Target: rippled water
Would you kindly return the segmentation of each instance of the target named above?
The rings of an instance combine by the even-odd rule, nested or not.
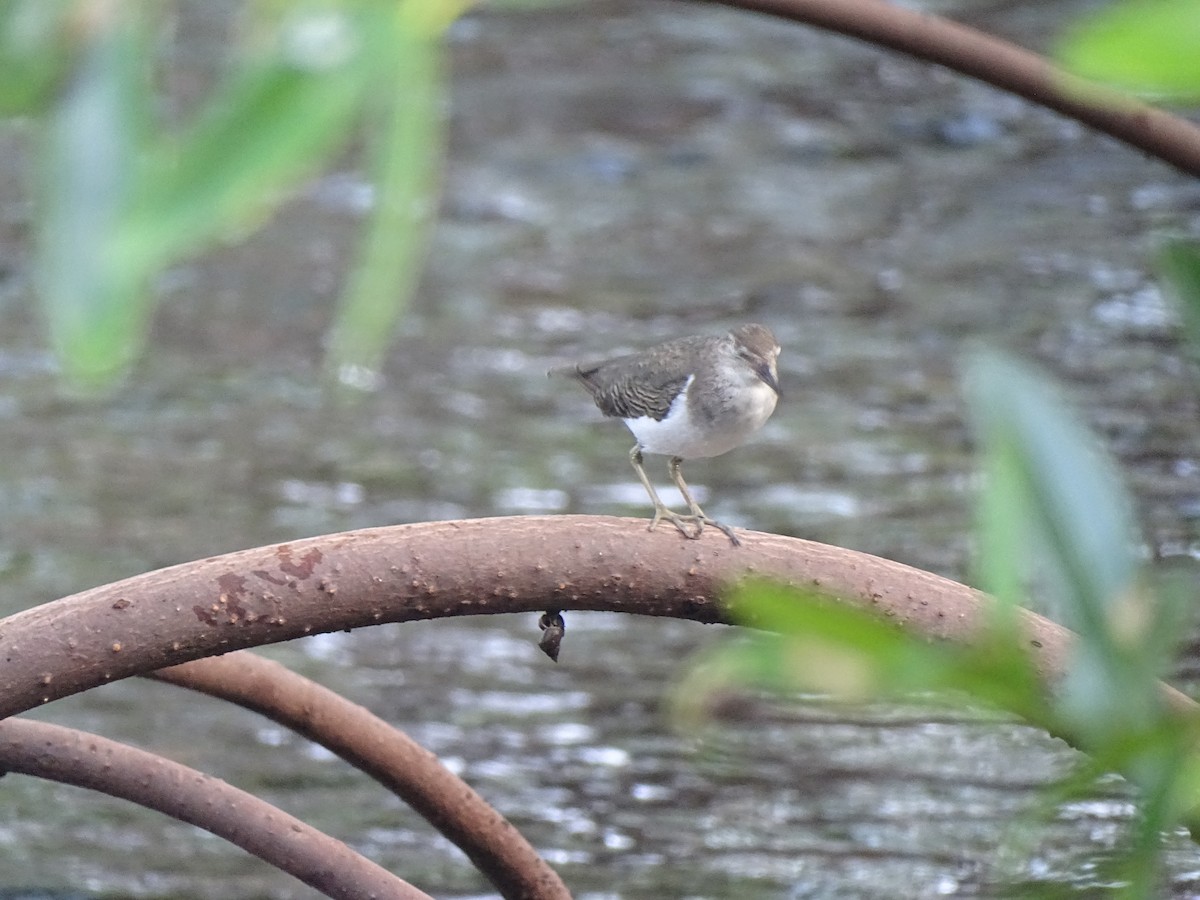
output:
[[[453,29],[452,142],[438,232],[421,295],[388,362],[385,387],[352,409],[330,408],[317,385],[322,337],[368,190],[352,167],[327,173],[249,240],[181,266],[164,278],[152,349],[123,392],[99,404],[61,397],[32,312],[28,280],[27,134],[0,132],[0,603],[8,611],[162,565],[294,537],[385,523],[530,512],[647,513],[621,425],[600,420],[584,394],[543,376],[555,363],[758,319],[781,336],[785,403],[753,444],[687,470],[708,512],[728,522],[858,548],[962,579],[968,571],[972,464],[958,393],[957,360],[974,339],[1016,347],[1062,377],[1129,474],[1152,543],[1165,557],[1194,557],[1200,501],[1196,380],[1150,266],[1157,235],[1200,230],[1200,187],[1163,166],[1029,105],[930,67],[800,27],[713,7],[611,2],[548,11],[476,11]],[[437,752],[523,829],[582,899],[994,896],[1003,878],[1099,891],[1096,858],[1119,839],[1131,812],[1120,782],[1104,781],[1089,800],[1058,806],[1038,831],[1038,789],[1077,759],[1063,744],[1022,725],[932,707],[841,709],[815,697],[780,705],[752,697],[702,732],[678,731],[667,718],[666,699],[692,652],[728,630],[596,614],[574,615],[559,666],[539,654],[535,617],[406,624],[316,638],[266,651],[373,709]],[[439,897],[491,896],[456,850],[342,764],[261,719],[163,685],[130,681],[54,704],[38,715],[146,746],[250,789],[332,833]],[[312,893],[214,838],[112,800],[13,776],[0,780],[0,884],[135,897],[308,897]],[[185,2],[170,82],[184,98],[203,90],[226,24],[222,5]],[[1038,47],[1080,3],[964,4],[981,26]],[[1182,837],[1170,838],[1173,894],[1195,892],[1200,856]]]

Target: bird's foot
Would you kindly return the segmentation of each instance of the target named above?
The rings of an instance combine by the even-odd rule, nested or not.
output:
[[[711,525],[724,533],[729,539],[733,546],[740,546],[740,541],[731,527],[709,517],[701,512],[693,514],[683,515],[674,512],[664,506],[656,509],[654,517],[647,530],[654,530],[660,521],[666,520],[673,524],[679,532],[689,539],[698,539],[701,535],[705,525]]]
[[[736,547],[740,546],[741,542],[734,532],[732,527],[701,514],[696,517],[697,525],[697,538],[704,524],[713,526],[724,533],[729,539],[732,545]]]
[[[647,529],[651,531],[655,529],[660,521],[667,521],[674,525],[679,532],[689,539],[695,539],[700,536],[703,526],[694,515],[681,515],[661,505],[661,507],[656,508],[654,516]],[[690,529],[688,525],[695,525],[695,529]]]

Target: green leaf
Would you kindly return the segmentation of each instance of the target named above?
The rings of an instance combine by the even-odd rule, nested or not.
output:
[[[1104,642],[1111,636],[1108,610],[1134,589],[1138,570],[1132,504],[1112,464],[1100,451],[1094,439],[1076,419],[1051,383],[1023,364],[994,351],[980,350],[969,360],[966,377],[970,410],[984,455],[984,471],[990,476],[983,508],[988,519],[982,526],[981,567],[984,589],[1010,596],[1014,589],[1012,570],[1024,570],[1024,583],[1032,576],[1030,560],[1039,558],[1049,571],[1036,573],[1051,580],[1049,587],[1057,593],[1059,619],[1086,637]]]
[[[1200,835],[1200,755],[1197,751],[1200,725],[1193,717],[1171,714],[1159,703],[1146,704],[1150,715],[1116,716],[1117,728],[1079,728],[1075,710],[1055,700],[1024,649],[1025,642],[1011,620],[1000,617],[972,639],[971,645],[930,643],[867,611],[822,596],[764,582],[746,582],[730,598],[730,612],[739,623],[776,633],[743,636],[701,653],[674,690],[670,710],[678,725],[696,728],[731,690],[764,689],[784,694],[814,690],[852,701],[919,697],[970,698],[1016,714],[1059,735],[1069,736],[1094,759],[1064,786],[1073,793],[1101,772],[1119,770],[1139,788],[1141,809],[1131,842],[1117,848],[1105,871],[1131,885],[1121,896],[1150,896],[1162,850],[1160,836],[1181,821]]]
[[[1200,353],[1200,244],[1191,240],[1176,239],[1167,242],[1159,251],[1159,264],[1176,298],[1186,334],[1194,354]]]
[[[1081,22],[1066,35],[1056,54],[1065,68],[1077,75],[1135,93],[1166,99],[1185,100],[1200,98],[1200,6],[1193,0],[1129,0],[1107,8]]]
[[[0,0],[0,115],[30,114],[42,111],[52,96],[54,90],[66,76],[69,58],[68,16],[75,0]]]
[[[1050,718],[1045,692],[1016,632],[1000,626],[980,636],[971,647],[930,643],[869,612],[826,597],[764,582],[749,582],[736,589],[729,600],[732,616],[740,623],[776,633],[718,648],[693,667],[676,699],[675,714],[688,722],[701,716],[706,698],[733,685],[753,685],[779,691],[813,690],[854,701],[937,691],[961,698],[963,694],[1045,724]]]
[[[189,129],[177,140],[160,142],[145,167],[139,201],[121,236],[122,257],[134,268],[155,269],[206,241],[259,220],[296,183],[315,169],[335,146],[346,139],[352,121],[360,114],[362,97],[373,70],[384,64],[389,49],[380,32],[379,4],[357,12],[338,5],[300,11],[281,22],[275,43],[260,59],[240,67]]]
[[[1028,560],[1033,548],[1028,537],[1028,512],[1019,486],[1022,482],[1022,465],[1015,448],[1008,444],[1000,444],[982,455],[983,481],[976,527],[979,545],[982,549],[977,562],[978,584],[1009,607],[1015,607],[1028,602],[1029,572]]]
[[[121,266],[111,242],[131,204],[150,96],[145,69],[148,22],[138,3],[113,3],[90,23],[92,30],[72,78],[54,111],[46,119],[39,162],[39,234],[35,253],[37,281],[49,323],[51,340],[69,378],[82,386],[97,387],[123,370],[139,351],[146,309],[145,272]]]
[[[1026,366],[1000,354],[984,350],[971,359],[968,371],[969,394],[989,480],[981,506],[981,571],[1011,593],[1015,588],[1012,574],[1002,572],[1006,564],[1032,576],[1030,558],[1038,555],[1054,575],[1067,622],[1081,633],[1069,659],[1067,675],[1047,719],[1055,732],[1070,735],[1102,766],[1120,771],[1141,789],[1141,812],[1132,844],[1113,857],[1114,876],[1129,883],[1125,896],[1148,896],[1157,876],[1161,833],[1183,818],[1193,828],[1200,803],[1197,722],[1169,710],[1158,681],[1192,618],[1192,586],[1175,579],[1148,580],[1138,563],[1131,502],[1114,468],[1047,381]]]
[[[1179,622],[1179,612],[1158,591],[1150,590],[1141,578],[1131,503],[1115,470],[1048,381],[1023,364],[994,351],[981,351],[970,360],[967,377],[971,410],[979,437],[988,481],[981,506],[980,553],[984,589],[1000,588],[1011,602],[1020,584],[1011,570],[1015,570],[1034,595],[1053,596],[1055,617],[1079,632],[1060,697],[1060,709],[1071,730],[1086,735],[1096,747],[1122,733],[1140,733],[1153,728],[1163,709],[1156,679],[1167,665],[1174,646],[1165,631]]]
[[[339,382],[354,386],[372,383],[398,320],[417,288],[436,203],[437,175],[445,141],[442,102],[444,95],[441,36],[430,36],[424,26],[402,21],[394,37],[395,66],[374,97],[379,108],[372,137],[372,167],[377,192],[375,205],[359,247],[357,260],[342,296],[328,354],[327,368]]]
[[[151,304],[145,287],[164,266],[216,239],[254,225],[347,139],[370,101],[371,148],[377,200],[345,296],[330,354],[337,369],[376,369],[398,317],[415,289],[425,245],[443,139],[441,42],[446,27],[465,8],[464,0],[310,0],[304,3],[263,3],[252,9],[255,43],[197,116],[177,134],[146,140],[148,46],[144,36],[112,53],[119,29],[109,27],[144,5],[127,0],[99,4],[73,31],[51,13],[78,9],[70,0],[0,0],[0,76],[9,68],[16,74],[0,83],[0,103],[25,108],[46,96],[47,84],[61,70],[60,33],[82,34],[82,62],[50,119],[43,162],[44,210],[39,269],[55,343],[75,377],[98,382],[119,372],[137,355]],[[34,62],[26,81],[17,69]]]

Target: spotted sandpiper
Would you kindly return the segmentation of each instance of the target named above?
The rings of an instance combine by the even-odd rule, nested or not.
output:
[[[679,468],[685,459],[714,457],[739,446],[771,416],[780,393],[776,363],[781,348],[769,328],[756,324],[746,324],[721,337],[695,336],[668,341],[643,351],[598,362],[581,363],[552,370],[550,375],[567,374],[582,383],[605,416],[622,418],[637,440],[630,453],[631,462],[655,507],[651,530],[664,518],[688,538],[698,538],[706,524],[722,530],[736,547],[740,542],[730,527],[708,517],[692,497]],[[689,507],[689,515],[679,515],[665,506],[643,469],[643,453],[667,455],[669,475]]]

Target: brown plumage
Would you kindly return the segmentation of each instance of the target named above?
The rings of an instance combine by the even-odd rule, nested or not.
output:
[[[720,337],[692,336],[666,342],[641,352],[553,369],[550,375],[566,375],[583,384],[604,416],[622,418],[638,440],[630,454],[632,464],[656,507],[651,529],[663,518],[670,520],[686,537],[698,537],[706,523],[722,529],[736,546],[738,540],[731,529],[707,517],[689,493],[678,467],[684,459],[717,456],[741,444],[771,416],[779,394],[776,363],[780,348],[773,334],[763,325],[748,324]],[[644,472],[642,452],[669,455],[669,474],[690,507],[690,516],[681,516],[666,508]],[[695,523],[694,533],[684,526]]]
[[[568,375],[580,382],[590,393],[597,406],[605,416],[625,418],[648,416],[661,422],[692,374],[698,375],[693,390],[705,387],[706,376],[698,361],[711,358],[731,349],[754,366],[764,381],[778,392],[778,381],[772,372],[779,345],[769,329],[762,325],[747,324],[724,336],[691,336],[671,340],[642,351],[595,362],[580,363],[551,370],[550,375]]]

